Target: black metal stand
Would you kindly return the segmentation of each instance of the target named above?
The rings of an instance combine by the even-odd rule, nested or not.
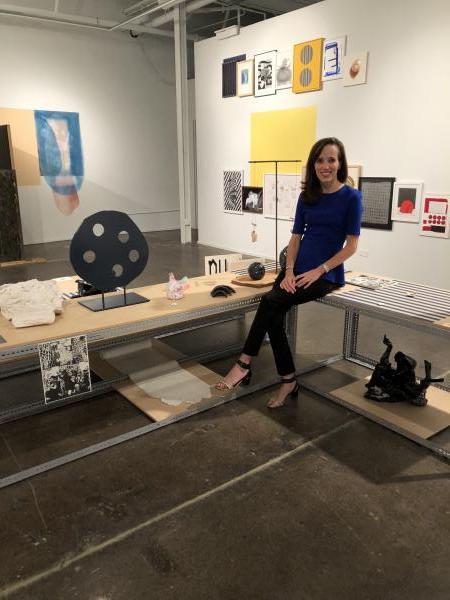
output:
[[[101,298],[95,298],[87,300],[80,300],[78,303],[95,312],[101,311],[148,302],[151,300],[133,292],[126,293],[126,286],[123,289],[123,294],[117,294],[110,296],[105,296],[104,292],[101,293]]]
[[[301,160],[250,160],[248,164],[267,163],[273,163],[275,166],[275,271],[278,272],[278,163],[301,163]]]

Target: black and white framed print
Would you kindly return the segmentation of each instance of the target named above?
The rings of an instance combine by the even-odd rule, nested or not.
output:
[[[393,190],[395,178],[381,177],[359,177],[359,188],[362,193],[362,199],[364,210],[362,223],[362,227],[388,230],[392,230],[392,221],[391,217]]]
[[[242,196],[243,212],[262,214],[263,212],[263,187],[243,186],[242,189]]]
[[[260,96],[270,95],[276,93],[276,62],[277,50],[267,52],[255,55],[254,61],[255,61],[254,69],[255,81],[255,85],[254,96]]]
[[[91,384],[87,342],[85,334],[41,343],[38,346],[44,393],[44,399],[46,404],[91,391]]]
[[[225,170],[223,174],[224,196],[223,200],[224,212],[242,214],[242,195],[243,171],[231,170]]]

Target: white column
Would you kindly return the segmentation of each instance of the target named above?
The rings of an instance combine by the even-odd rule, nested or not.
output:
[[[189,127],[188,104],[186,24],[186,11],[185,4],[174,7],[175,64],[176,84],[177,119],[178,157],[179,191],[181,243],[191,242],[191,212],[190,189],[190,172]]]

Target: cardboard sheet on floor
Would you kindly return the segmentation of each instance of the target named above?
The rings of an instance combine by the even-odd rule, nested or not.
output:
[[[441,431],[450,425],[450,393],[432,386],[428,388],[426,394],[429,403],[424,407],[418,407],[403,402],[395,403],[380,403],[364,398],[365,386],[368,380],[367,378],[333,390],[331,394],[348,403],[397,427],[423,439],[427,439]]]
[[[119,375],[128,375],[129,380],[116,386],[117,391],[154,421],[160,421],[199,406],[209,404],[213,398],[223,397],[223,393],[214,389],[215,383],[220,380],[220,375],[193,361],[185,361],[181,365],[177,362],[183,355],[159,341],[149,339],[124,346],[91,354],[90,363],[91,367],[96,374],[105,379]]]

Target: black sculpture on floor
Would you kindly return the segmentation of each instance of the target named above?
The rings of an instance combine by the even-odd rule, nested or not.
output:
[[[364,397],[380,402],[396,402],[405,401],[417,406],[425,406],[428,402],[425,394],[426,390],[431,383],[444,381],[443,377],[436,379],[431,378],[431,362],[424,360],[425,372],[425,377],[417,381],[415,370],[417,363],[413,358],[399,351],[393,356],[396,363],[396,368],[393,368],[389,360],[393,346],[390,340],[384,334],[383,343],[387,346],[375,368],[370,380],[366,385],[368,389]]]

